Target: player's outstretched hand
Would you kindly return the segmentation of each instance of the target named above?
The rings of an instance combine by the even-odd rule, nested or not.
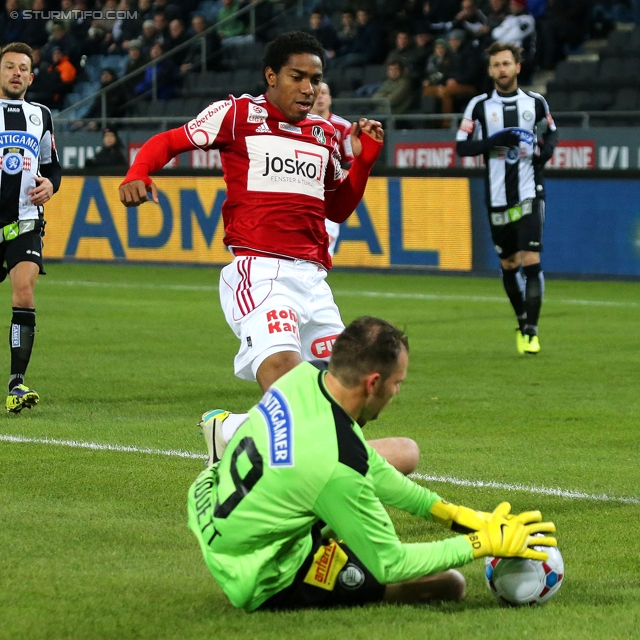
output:
[[[556,532],[555,525],[551,522],[537,522],[537,512],[529,512],[507,519],[511,508],[508,502],[503,502],[495,509],[485,527],[466,536],[472,547],[474,558],[489,556],[500,557],[519,557],[544,561],[548,560],[548,553],[535,550],[532,546],[557,546],[556,538],[549,536],[538,536],[534,535]]]
[[[384,131],[382,125],[379,121],[371,120],[365,118],[361,118],[358,122],[352,124],[350,138],[351,136],[352,149],[355,156],[359,156],[362,150],[362,144],[359,138],[362,134],[368,135],[377,142],[382,143],[384,139]]]
[[[137,206],[150,200],[145,184],[143,180],[133,180],[119,186],[119,193],[121,202],[127,207]],[[157,189],[154,183],[152,181],[149,187],[151,194],[151,200],[158,205],[158,198]]]

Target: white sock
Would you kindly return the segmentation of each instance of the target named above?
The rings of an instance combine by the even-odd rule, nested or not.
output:
[[[230,441],[237,430],[248,418],[248,413],[238,414],[231,413],[222,424],[222,436],[226,443]]]

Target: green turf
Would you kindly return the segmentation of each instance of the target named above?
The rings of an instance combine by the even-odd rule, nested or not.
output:
[[[0,442],[0,639],[190,638],[395,638],[635,638],[640,628],[640,564],[637,537],[640,509],[639,418],[640,283],[559,282],[549,278],[541,324],[541,355],[519,358],[515,352],[514,320],[498,279],[353,274],[332,273],[330,282],[346,323],[360,314],[380,315],[408,328],[411,344],[409,376],[393,405],[365,430],[370,436],[407,435],[418,441],[422,451],[420,474],[531,487],[523,490],[463,486],[435,480],[428,485],[450,500],[487,510],[505,498],[518,510],[537,508],[556,523],[566,566],[566,581],[557,597],[543,608],[500,609],[485,586],[479,561],[462,569],[468,581],[467,601],[457,605],[413,607],[375,606],[353,611],[246,614],[231,607],[207,571],[196,542],[186,526],[186,490],[202,467],[200,460],[155,454],[89,450],[49,444]],[[35,349],[27,380],[42,396],[41,406],[17,416],[1,417],[0,434],[201,453],[205,451],[195,424],[203,410],[218,407],[242,411],[259,398],[257,385],[237,380],[231,371],[237,344],[218,307],[217,270],[52,264],[37,286],[38,325]],[[434,540],[447,532],[394,511],[392,515],[403,541]],[[2,332],[9,332],[10,291],[4,283]],[[532,488],[582,492],[588,497],[561,497],[532,492]],[[616,502],[615,498],[636,498],[636,503]]]

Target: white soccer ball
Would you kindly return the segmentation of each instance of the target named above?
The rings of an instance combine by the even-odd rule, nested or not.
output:
[[[561,587],[565,575],[563,558],[559,550],[554,547],[536,547],[534,549],[548,551],[549,557],[547,562],[515,558],[501,558],[487,557],[485,561],[485,580],[492,593],[503,605],[510,606],[535,605],[545,603],[555,595]]]

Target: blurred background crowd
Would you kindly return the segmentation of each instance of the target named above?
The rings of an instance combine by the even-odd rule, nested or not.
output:
[[[159,58],[155,71],[149,67],[107,93],[106,112],[109,118],[150,113],[135,106],[145,102],[181,100],[173,115],[193,115],[198,100],[200,105],[230,93],[261,93],[261,61],[264,45],[277,34],[294,28],[309,31],[322,43],[328,60],[326,74],[335,97],[384,98],[393,114],[461,111],[470,97],[489,88],[484,50],[495,40],[514,42],[525,50],[520,84],[533,84],[536,72],[553,70],[569,55],[580,52],[590,39],[605,38],[618,22],[635,23],[640,17],[640,0],[368,0],[304,0],[275,2],[266,0],[31,0],[5,0],[0,17],[0,44],[22,40],[35,48],[34,80],[26,99],[40,102],[55,110],[63,110]],[[99,97],[79,111],[78,128],[97,129],[102,105]],[[101,20],[82,12],[102,10]],[[25,17],[25,8],[37,12]],[[52,11],[63,11],[52,20]]]

